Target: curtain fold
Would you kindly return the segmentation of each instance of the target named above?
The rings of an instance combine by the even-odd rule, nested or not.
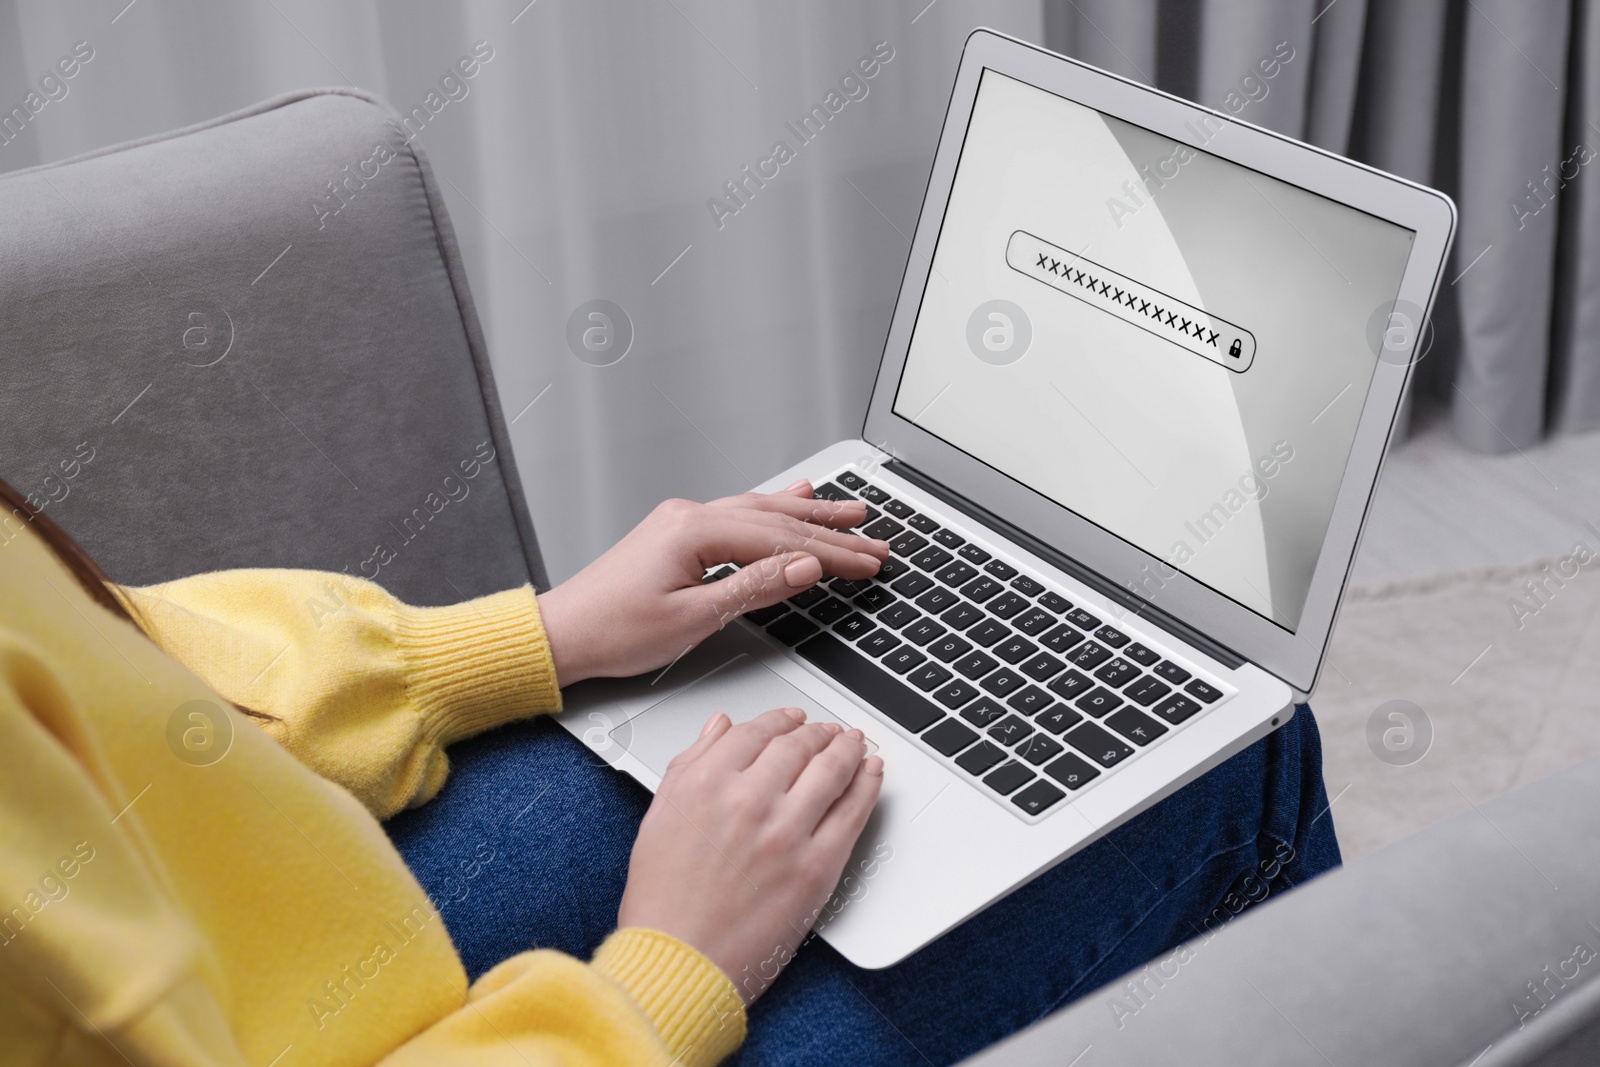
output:
[[[1600,428],[1600,100],[1600,21],[1595,0],[1551,0],[1535,5],[1506,0],[1368,2],[1361,0],[1140,0],[1126,5],[1046,0],[1045,39],[1051,48],[1444,191],[1455,199],[1461,216],[1452,258],[1445,271],[1426,355],[1413,381],[1412,399],[1444,405],[1456,438],[1471,449],[1493,453],[1524,448],[1548,433]],[[1256,62],[1282,40],[1296,55],[1262,91],[1242,84]],[[1155,62],[1188,50],[1193,62]]]

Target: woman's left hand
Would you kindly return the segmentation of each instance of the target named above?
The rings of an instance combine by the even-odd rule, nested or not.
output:
[[[827,573],[858,580],[875,574],[888,552],[888,543],[844,532],[865,518],[864,502],[813,499],[809,482],[801,481],[777,494],[748,493],[703,504],[673,499],[662,503],[617,544],[569,580],[537,597],[561,687],[591,677],[624,677],[663,667],[744,612],[775,604],[812,585]],[[712,583],[701,582],[705,569],[730,562],[742,565],[738,572]]]

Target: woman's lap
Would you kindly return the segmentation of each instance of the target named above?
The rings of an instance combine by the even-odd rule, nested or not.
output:
[[[1292,722],[894,967],[872,972],[852,966],[814,937],[751,1012],[749,1038],[733,1063],[865,1062],[918,1064],[954,1062],[1215,926],[1245,906],[1331,868],[1339,859],[1321,774],[1320,740],[1308,708],[1300,708]],[[613,927],[634,835],[650,796],[630,778],[611,770],[552,722],[540,719],[507,727],[453,747],[451,780],[433,803],[389,821],[391,837],[437,905],[472,977],[507,957],[536,944],[587,958]]]

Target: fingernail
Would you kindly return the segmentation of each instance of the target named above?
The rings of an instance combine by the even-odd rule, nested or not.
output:
[[[856,553],[860,559],[869,564],[873,567],[874,572],[881,567],[881,560],[874,556],[864,553]]]
[[[718,711],[711,716],[703,727],[700,736],[703,737],[709,735],[718,724],[718,720],[722,717],[723,713]]]
[[[883,774],[884,766],[883,761],[880,757],[874,756],[869,758],[865,761],[864,768],[867,773],[879,776]]]
[[[819,724],[829,735],[836,735],[845,729],[841,725],[835,722],[823,722]]]
[[[864,740],[864,734],[858,729],[851,728],[848,732],[848,736],[855,740]]]
[[[822,572],[821,563],[813,556],[802,556],[788,564],[784,569],[785,582],[794,589],[809,586],[820,579]]]
[[[804,723],[806,720],[806,712],[802,709],[794,707],[787,707],[781,710],[797,723]]]
[[[784,492],[792,491],[807,486],[810,482],[806,479],[802,478],[794,482],[785,488]]]

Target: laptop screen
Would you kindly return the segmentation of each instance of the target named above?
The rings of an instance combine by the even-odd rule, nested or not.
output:
[[[1192,141],[1185,145],[986,68],[981,79],[893,406],[894,413],[1151,555],[1155,580],[1179,570],[1291,632],[1298,626],[1386,330],[1405,326],[1391,316],[1415,232],[1202,150],[1224,125],[1214,118],[1191,124]]]

